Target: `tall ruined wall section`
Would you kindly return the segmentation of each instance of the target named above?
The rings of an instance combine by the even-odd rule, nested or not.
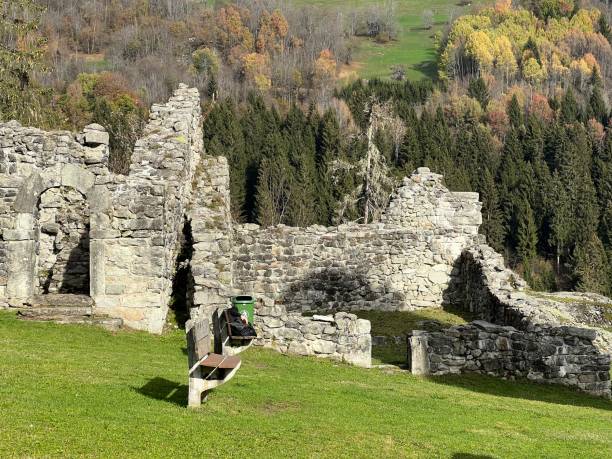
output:
[[[233,280],[232,267],[232,248],[233,240],[229,188],[229,169],[226,157],[205,156],[196,172],[193,199],[189,206],[188,215],[191,221],[193,244],[193,252],[190,264],[194,287],[191,317],[204,316],[210,317],[215,309],[227,307],[232,291]]]
[[[67,190],[86,201],[92,194],[94,183],[98,181],[108,181],[109,173],[106,166],[108,157],[108,135],[101,126],[91,125],[78,135],[65,131],[45,132],[35,128],[23,127],[17,122],[0,123],[0,306],[20,305],[22,301],[33,294],[40,293],[42,288],[40,270],[50,260],[41,258],[38,247],[42,234],[53,234],[53,227],[43,228],[39,221],[39,204],[50,209],[59,207],[52,201],[60,195],[60,189]],[[81,228],[88,220],[88,215],[77,215],[87,212],[85,205],[79,210],[74,206],[73,213],[82,220]],[[40,199],[45,192],[48,199]]]
[[[128,176],[98,184],[92,204],[91,261],[93,277],[91,291],[97,311],[123,319],[128,326],[158,332],[162,329],[168,309],[177,254],[179,250],[187,204],[192,198],[192,182],[202,151],[201,111],[198,91],[181,85],[166,104],[152,106],[149,122],[144,131],[144,135],[136,144]]]
[[[477,193],[452,193],[443,186],[441,176],[421,167],[411,178],[406,178],[392,198],[390,206],[381,223],[362,225],[352,224],[326,228],[318,226],[299,228],[281,226],[262,228],[255,225],[236,226],[233,250],[233,270],[234,286],[238,291],[254,293],[257,297],[264,297],[284,306],[289,311],[350,311],[370,309],[387,310],[407,310],[425,307],[441,307],[453,274],[454,264],[463,250],[481,240],[477,233],[481,221],[480,206]]]
[[[162,329],[170,300],[174,272],[187,210],[187,203],[191,202],[195,171],[202,157],[203,145],[201,108],[198,90],[181,85],[166,104],[153,106],[142,138],[136,142],[128,176],[110,174],[107,168],[109,136],[100,125],[90,125],[78,136],[68,132],[45,132],[11,122],[0,125],[0,305],[22,306],[32,295],[58,292],[90,294],[95,302],[95,312],[121,318],[130,327],[158,332]]]

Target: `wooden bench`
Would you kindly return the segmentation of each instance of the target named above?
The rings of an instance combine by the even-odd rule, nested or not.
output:
[[[236,373],[240,367],[241,361],[239,357],[223,355],[210,352],[210,328],[208,319],[202,319],[198,321],[190,320],[186,323],[186,332],[189,369],[188,407],[200,407],[203,399],[205,402],[209,391],[229,381]]]
[[[228,309],[217,309],[213,314],[213,327],[215,347],[215,352],[224,355],[235,355],[249,348],[253,343],[255,337],[247,336],[233,335],[231,330],[230,319]]]

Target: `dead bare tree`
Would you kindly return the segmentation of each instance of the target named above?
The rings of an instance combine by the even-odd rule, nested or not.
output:
[[[368,126],[364,134],[367,145],[366,154],[355,163],[342,159],[337,159],[331,164],[330,171],[335,178],[344,173],[353,173],[358,179],[358,185],[342,197],[336,213],[337,220],[341,221],[349,209],[357,207],[363,209],[363,222],[366,224],[374,221],[378,221],[388,204],[391,192],[395,184],[384,156],[376,145],[375,138],[376,132],[386,129],[395,132],[397,136],[404,135],[392,108],[389,103],[381,104],[372,98],[365,107],[365,111],[368,117]]]

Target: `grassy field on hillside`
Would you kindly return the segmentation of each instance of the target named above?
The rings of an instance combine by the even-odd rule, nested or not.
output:
[[[343,70],[343,76],[350,77],[352,73],[364,78],[388,77],[392,66],[396,64],[404,64],[407,68],[407,78],[412,79],[430,78],[436,76],[436,59],[433,38],[435,32],[442,29],[448,21],[450,16],[456,17],[467,13],[476,5],[492,4],[492,0],[477,0],[466,6],[459,6],[459,0],[396,0],[397,19],[400,26],[399,36],[396,41],[386,44],[379,44],[370,39],[364,38],[359,38],[357,51],[354,57],[354,64]],[[312,5],[322,8],[349,10],[356,7],[362,7],[377,4],[382,4],[384,0],[290,0],[297,5]],[[424,30],[421,17],[425,9],[430,9],[434,14],[434,27],[430,30]]]
[[[179,330],[159,337],[137,332],[110,333],[97,328],[17,321],[12,313],[0,314],[0,457],[331,457],[444,457],[448,458],[529,457],[605,458],[612,450],[612,403],[560,388],[477,377],[421,379],[404,372],[362,369],[312,358],[287,357],[268,350],[252,349],[242,354],[244,364],[234,379],[211,395],[208,403],[196,412],[186,409],[186,362],[184,337]]]

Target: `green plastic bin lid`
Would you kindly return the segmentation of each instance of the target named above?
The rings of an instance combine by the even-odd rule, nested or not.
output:
[[[251,296],[243,295],[242,296],[238,296],[234,297],[233,301],[235,302],[242,303],[249,303],[255,301],[255,298]]]

